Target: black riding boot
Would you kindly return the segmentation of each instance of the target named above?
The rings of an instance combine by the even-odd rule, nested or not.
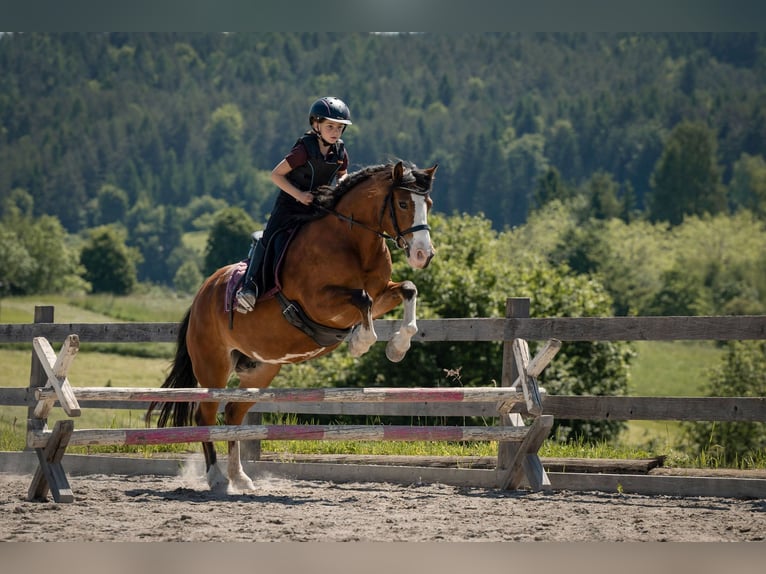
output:
[[[260,240],[253,235],[253,243],[250,250],[247,270],[243,282],[242,288],[237,292],[236,297],[237,303],[236,310],[242,313],[246,313],[253,310],[258,296],[258,287],[254,279],[259,271],[265,254],[265,247],[262,240]]]

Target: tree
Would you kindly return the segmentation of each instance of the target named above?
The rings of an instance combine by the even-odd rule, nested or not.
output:
[[[763,451],[766,440],[766,424],[755,422],[688,422],[684,427],[692,452],[696,456],[704,455],[705,459],[727,465],[742,463],[755,454]],[[727,343],[727,352],[720,366],[712,372],[707,387],[707,396],[762,397],[766,395],[766,341],[732,341]]]
[[[732,201],[738,208],[750,210],[762,219],[766,219],[766,162],[762,156],[753,156],[743,153],[738,161],[734,164],[730,190]]]
[[[195,261],[187,260],[178,267],[173,279],[173,285],[177,292],[185,294],[193,294],[199,289],[204,279]]]
[[[32,217],[34,209],[34,199],[32,195],[24,189],[16,188],[10,192],[8,196],[0,204],[0,217],[9,218],[22,216],[27,217]]]
[[[582,174],[580,158],[580,151],[578,145],[577,136],[569,120],[557,120],[551,128],[545,142],[545,155],[553,166],[559,171],[565,180],[574,182],[578,181]]]
[[[652,174],[651,185],[653,190],[650,199],[650,218],[654,221],[666,221],[673,225],[679,225],[687,215],[717,214],[725,211],[727,207],[724,187],[720,185],[720,173],[716,161],[716,143],[712,131],[703,124],[689,122],[682,122],[673,129]]]
[[[238,207],[230,207],[222,210],[217,214],[209,233],[205,251],[203,274],[207,276],[211,275],[214,271],[223,266],[244,259],[247,255],[253,232],[256,228],[256,224],[244,210]]]
[[[174,250],[180,246],[182,241],[182,225],[176,209],[169,205],[165,206],[153,207],[151,202],[142,197],[128,213],[129,229],[129,245],[138,249],[141,254],[142,259],[137,268],[139,281],[149,281],[169,285],[172,281],[176,268],[170,268],[170,257]]]
[[[34,260],[30,255],[15,233],[6,229],[0,229],[0,295],[7,293],[13,294],[18,293],[24,293],[26,289],[25,278],[32,274],[35,266]]]
[[[124,233],[113,226],[102,226],[90,230],[86,241],[82,249],[80,258],[85,270],[85,277],[91,284],[93,293],[111,293],[117,295],[125,295],[131,293],[137,284],[136,271],[136,263],[140,258],[139,252],[126,247]]]
[[[209,230],[213,223],[216,213],[229,206],[224,199],[216,199],[208,195],[202,195],[192,199],[187,206],[179,211],[179,216],[182,222],[183,229],[188,231],[193,230]]]
[[[672,228],[669,238],[668,251],[673,254],[672,268],[676,273],[667,277],[676,280],[669,287],[670,292],[683,285],[683,294],[687,299],[696,294],[693,308],[698,315],[761,314],[766,307],[765,279],[763,271],[766,230],[763,223],[748,211],[742,211],[731,216],[721,215],[714,217],[688,217],[682,225]]]
[[[3,231],[0,235],[0,243],[3,244],[0,269],[0,279],[5,285],[4,289],[9,292],[19,294],[51,293],[56,292],[80,292],[87,288],[80,277],[81,270],[79,266],[78,251],[71,246],[68,236],[57,218],[50,216],[43,216],[37,219],[23,214],[18,209],[11,209],[0,221]]]
[[[590,254],[593,272],[602,279],[603,284],[613,300],[613,313],[618,316],[639,315],[647,314],[647,307],[654,296],[663,286],[663,274],[673,266],[672,249],[666,226],[662,224],[653,224],[644,220],[635,221],[629,225],[616,217],[606,222],[593,221],[582,226],[587,229],[599,229],[594,235],[597,242],[592,250],[586,245],[581,246],[583,251]]]
[[[222,106],[216,109],[211,116],[208,137],[208,150],[212,160],[215,161],[224,158],[233,154],[241,143],[244,123],[243,117],[237,105],[229,103]]]
[[[602,171],[598,171],[591,177],[586,186],[586,192],[589,198],[589,212],[590,216],[596,219],[609,219],[619,217],[621,210],[621,206],[618,197],[618,185],[610,174]]]
[[[573,194],[573,190],[563,181],[557,168],[550,165],[545,173],[537,179],[537,185],[533,196],[534,200],[534,206],[537,210],[553,200],[566,201],[571,198]]]
[[[116,186],[109,184],[105,184],[100,189],[97,196],[98,208],[98,215],[96,219],[100,225],[106,225],[117,222],[121,223],[125,223],[129,200],[127,193]]]

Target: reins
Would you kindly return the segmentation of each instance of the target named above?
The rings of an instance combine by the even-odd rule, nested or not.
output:
[[[426,230],[430,231],[431,227],[427,224],[422,224],[413,226],[404,230],[400,230],[395,210],[393,196],[393,192],[397,189],[414,193],[418,195],[425,196],[429,193],[429,190],[414,189],[406,187],[400,185],[392,184],[390,189],[386,196],[381,212],[380,222],[381,224],[385,213],[386,204],[389,208],[389,213],[394,229],[396,236],[392,236],[385,232],[371,227],[335,210],[319,205],[315,206],[327,214],[331,214],[341,220],[349,223],[352,227],[355,225],[360,227],[373,233],[382,239],[392,241],[399,249],[404,249],[409,257],[409,245],[404,236],[422,230]]]

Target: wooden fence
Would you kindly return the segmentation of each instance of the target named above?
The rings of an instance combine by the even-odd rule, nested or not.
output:
[[[766,339],[766,316],[694,317],[529,318],[529,299],[508,299],[506,318],[418,320],[419,331],[413,341],[504,341],[501,386],[511,387],[519,376],[512,345],[514,340],[607,341],[670,340],[749,340]],[[566,419],[745,421],[766,422],[766,397],[644,397],[556,396],[542,395],[544,414]],[[552,488],[616,491],[692,495],[766,496],[766,480],[756,479],[663,476],[604,473],[549,472]],[[82,342],[175,342],[178,323],[151,323],[65,324],[53,322],[53,307],[37,307],[33,324],[0,325],[0,343],[28,342],[37,336],[60,342],[74,332]],[[496,402],[435,403],[429,402],[401,402],[357,403],[265,401],[253,407],[254,416],[264,412],[324,414],[360,414],[404,416],[499,416]],[[261,462],[247,468],[309,479],[350,480],[366,479],[398,482],[411,480],[412,472],[396,467],[371,467],[330,464]],[[418,468],[419,478],[426,481],[491,486],[496,482],[494,471],[466,468]],[[35,407],[37,399],[34,388],[0,388],[0,404]],[[83,400],[83,405],[92,408],[144,408],[145,403],[130,401]],[[388,340],[396,327],[396,321],[377,320],[374,326],[381,340]],[[497,459],[512,457],[514,444],[502,444]],[[514,403],[510,416],[526,414],[526,402]]]

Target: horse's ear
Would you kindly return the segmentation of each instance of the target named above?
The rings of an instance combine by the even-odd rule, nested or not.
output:
[[[432,179],[438,167],[438,164],[434,164],[434,166],[430,168],[428,168],[424,170],[428,175]]]
[[[393,168],[392,173],[393,182],[398,183],[402,181],[404,170],[403,161],[398,161]]]

